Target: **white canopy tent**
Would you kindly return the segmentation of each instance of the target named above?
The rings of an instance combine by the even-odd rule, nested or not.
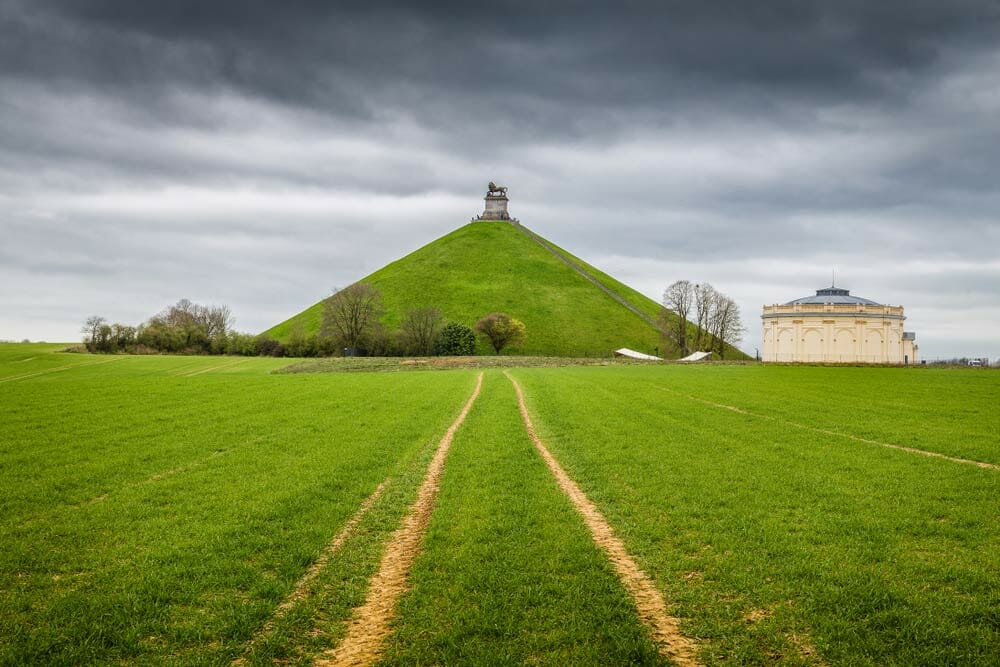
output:
[[[704,360],[706,358],[711,356],[711,352],[698,351],[691,354],[686,357],[679,359],[679,361],[684,362],[692,362]]]
[[[620,348],[614,352],[614,355],[618,357],[623,357],[640,360],[653,361],[662,361],[662,358],[655,356],[646,354],[626,348]]]

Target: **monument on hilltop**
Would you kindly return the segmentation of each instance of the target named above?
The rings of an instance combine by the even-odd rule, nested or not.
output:
[[[510,217],[507,208],[509,200],[507,196],[507,187],[498,185],[491,181],[488,185],[488,192],[484,198],[485,202],[485,208],[483,214],[474,219],[484,221],[502,221],[517,222],[517,220]]]

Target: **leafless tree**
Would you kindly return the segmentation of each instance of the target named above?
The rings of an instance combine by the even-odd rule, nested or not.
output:
[[[709,283],[694,284],[693,293],[696,327],[694,350],[699,351],[704,351],[703,346],[709,346],[710,342],[707,332],[709,319],[717,290]]]
[[[739,307],[731,298],[732,303],[730,315],[722,332],[722,342],[731,346],[735,346],[742,341],[743,336],[746,332],[746,328],[743,324]],[[720,352],[720,357],[724,358],[724,350]]]
[[[175,304],[167,308],[154,318],[175,329],[186,329],[192,327],[199,327],[210,340],[233,329],[234,320],[230,308],[225,305],[204,306],[193,302],[188,299],[181,299]]]
[[[196,320],[205,326],[208,337],[212,339],[225,334],[232,330],[234,323],[234,318],[229,307],[225,305],[214,305],[209,307],[200,306],[196,306]]]
[[[84,342],[89,348],[98,341],[101,327],[107,324],[107,320],[102,316],[94,316],[88,317],[80,331],[84,334]]]
[[[714,339],[715,350],[720,358],[724,358],[726,345],[732,345],[740,341],[745,330],[742,323],[738,306],[732,298],[720,293],[716,293],[709,317],[709,329]]]
[[[443,315],[439,309],[432,307],[416,308],[407,310],[400,323],[400,342],[406,354],[427,356],[432,354],[443,325]]]
[[[199,306],[185,298],[180,300],[174,305],[167,308],[154,318],[160,320],[172,328],[183,329],[191,326],[197,324]]]
[[[383,312],[381,293],[368,283],[356,283],[348,287],[335,292],[324,301],[321,328],[320,333],[322,337],[333,340],[337,346],[355,349],[363,349]]]
[[[682,356],[686,356],[689,352],[688,345],[688,318],[694,297],[694,287],[688,280],[679,280],[668,286],[663,295],[663,304],[664,308],[674,313],[677,317],[673,323],[675,341],[682,352]]]

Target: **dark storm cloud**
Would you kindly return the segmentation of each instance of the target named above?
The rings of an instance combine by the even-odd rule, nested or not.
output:
[[[1000,10],[994,2],[871,2],[689,3],[524,3],[436,3],[422,7],[420,3],[238,2],[194,2],[146,3],[70,0],[63,2],[20,2],[5,10],[0,62],[8,74],[132,89],[137,96],[158,86],[231,87],[249,95],[351,115],[375,114],[375,103],[426,104],[443,113],[434,103],[443,95],[464,100],[488,115],[509,115],[530,130],[534,120],[555,125],[574,122],[565,105],[581,105],[579,113],[637,105],[661,110],[709,104],[685,94],[696,88],[757,104],[761,111],[787,106],[789,93],[809,99],[831,99],[905,96],[905,81],[934,69],[953,46],[969,49],[993,45]],[[516,111],[536,114],[527,120]]]
[[[0,337],[22,337],[14,328],[39,325],[75,334],[76,321],[94,312],[138,320],[181,296],[230,303],[250,329],[260,329],[475,215],[482,182],[491,178],[511,185],[514,215],[596,264],[607,267],[654,296],[675,278],[710,280],[739,298],[754,341],[758,305],[803,295],[826,281],[831,267],[851,277],[860,294],[905,304],[932,341],[934,312],[965,312],[996,329],[1000,321],[982,313],[997,303],[1000,194],[994,183],[1000,159],[1000,5],[991,1],[924,2],[522,3],[170,2],[7,0],[0,7],[0,281],[16,287],[15,315],[0,321]],[[121,314],[105,311],[109,295],[122,288]]]

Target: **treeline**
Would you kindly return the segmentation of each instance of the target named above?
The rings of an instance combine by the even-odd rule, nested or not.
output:
[[[1000,357],[992,361],[987,357],[953,357],[951,358],[926,358],[919,362],[923,365],[946,366],[964,366],[986,368],[1000,368]]]
[[[457,322],[448,322],[437,307],[410,308],[403,315],[396,330],[391,330],[383,324],[384,308],[380,292],[368,283],[356,283],[324,299],[320,330],[315,338],[318,344],[328,344],[339,354],[347,356],[428,356],[435,355],[454,356],[475,354],[477,332],[498,353],[506,347],[520,345],[525,339],[525,327],[520,321],[503,313],[491,313],[478,320],[473,328]],[[294,349],[296,345],[309,347],[310,339],[299,328],[290,335],[288,346]]]
[[[663,295],[661,322],[666,330],[671,332],[671,339],[685,357],[693,351],[713,352],[724,360],[727,345],[731,346],[740,342],[745,331],[739,308],[734,299],[718,291],[709,283],[692,283],[687,280],[679,280],[668,286]],[[666,316],[669,310],[676,316],[672,320]]]
[[[183,299],[138,326],[134,326],[118,323],[109,323],[104,317],[94,316],[87,319],[82,329],[84,345],[88,351],[96,353],[116,353],[120,352],[142,354],[168,353],[260,355],[261,337],[235,331],[231,311],[227,306],[205,306]]]
[[[89,352],[147,354],[165,353],[287,357],[475,355],[477,332],[498,353],[506,347],[521,344],[525,338],[525,327],[521,322],[503,313],[492,313],[480,319],[473,328],[460,323],[446,321],[440,310],[433,307],[411,309],[405,312],[397,328],[392,331],[383,324],[384,307],[379,291],[367,283],[358,283],[333,294],[324,301],[319,333],[307,334],[301,324],[294,327],[285,343],[265,335],[256,335],[234,331],[231,310],[226,306],[203,306],[184,299],[137,326],[109,322],[99,315],[88,318],[82,329],[84,345]]]

